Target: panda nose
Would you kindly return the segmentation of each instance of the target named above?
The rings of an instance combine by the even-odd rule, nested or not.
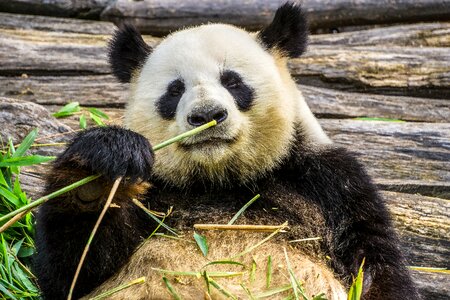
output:
[[[203,110],[198,110],[188,115],[187,120],[190,125],[197,127],[207,123],[211,121],[216,120],[218,124],[226,120],[228,115],[227,110],[226,110],[222,108],[213,108],[215,109]]]

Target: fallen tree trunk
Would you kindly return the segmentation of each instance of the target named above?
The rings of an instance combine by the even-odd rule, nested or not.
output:
[[[181,2],[176,0],[148,0],[133,2],[126,0],[117,0],[106,8],[100,18],[120,23],[130,20],[146,33],[160,36],[183,27],[202,24],[210,22],[222,22],[236,25],[251,30],[258,30],[270,23],[276,10],[285,0],[261,0],[243,1],[236,0],[218,1],[196,0],[185,0]],[[425,21],[450,20],[450,8],[444,1],[436,0],[379,0],[340,0],[336,1],[304,0],[301,4],[308,13],[311,29],[339,27],[353,25],[402,23]]]
[[[450,23],[441,22],[443,23],[425,23],[385,27],[349,32],[344,32],[337,34],[331,34],[311,35],[309,42],[314,45],[334,45],[357,46],[367,46],[371,45],[378,46],[403,46],[426,47],[450,47]]]
[[[311,45],[308,52],[300,58],[289,61],[290,72],[301,83],[323,87],[328,87],[352,91],[369,91],[387,94],[419,96],[444,99],[450,97],[450,51],[446,48],[385,47],[365,46],[346,47],[318,45]]]
[[[304,57],[290,61],[291,72],[302,83],[324,87],[332,87],[345,90],[356,91],[372,91],[376,93],[399,94],[437,98],[450,98],[450,53],[447,48],[379,47],[368,47],[360,46],[350,47],[336,46],[312,45]],[[106,74],[110,72],[106,57],[106,43],[110,37],[109,35],[99,35],[31,30],[0,29],[0,75],[19,75],[23,73],[44,75],[49,74],[61,75],[68,74]],[[145,38],[151,45],[155,45],[160,40],[153,38]]]
[[[98,19],[101,13],[110,2],[110,0],[79,0],[75,1],[67,0],[8,0],[6,1],[0,1],[0,11],[23,14],[40,15],[53,16],[68,17],[83,18]]]

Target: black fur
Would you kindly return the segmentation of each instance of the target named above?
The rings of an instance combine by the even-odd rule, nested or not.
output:
[[[226,70],[221,75],[220,79],[221,83],[229,92],[234,98],[236,103],[241,111],[246,111],[250,109],[254,99],[254,91],[251,87],[244,83],[240,75],[234,71]]]
[[[139,179],[145,180],[149,179],[153,162],[153,152],[150,144],[146,138],[139,134],[129,130],[118,127],[110,126],[112,127],[100,127],[89,129],[79,134],[68,147],[59,157],[54,164],[55,168],[74,169],[82,169],[89,173],[97,173],[101,174],[111,181],[113,181],[120,176],[124,176],[133,183]]]
[[[156,106],[159,113],[163,118],[169,120],[175,117],[177,107],[180,100],[182,96],[185,91],[185,86],[184,82],[180,79],[176,79],[170,83],[165,94],[157,101]]]
[[[300,6],[300,5],[289,2],[287,2],[279,8],[276,12],[272,23],[258,33],[258,37],[263,44],[269,49],[276,49],[291,58],[299,57],[306,50],[308,39],[308,25],[306,17]]]
[[[147,198],[153,209],[163,211],[173,204],[177,208],[167,221],[170,225],[180,229],[191,228],[194,223],[224,223],[249,199],[258,192],[262,198],[246,210],[244,222],[275,224],[288,220],[291,228],[290,238],[299,238],[306,232],[313,232],[323,237],[320,247],[320,252],[331,257],[331,266],[345,280],[350,281],[351,274],[355,274],[362,258],[366,258],[366,275],[368,292],[363,299],[419,299],[398,247],[398,240],[393,230],[387,209],[360,163],[344,149],[331,147],[319,152],[313,152],[303,147],[302,136],[298,135],[290,155],[278,168],[253,184],[252,189],[237,182],[225,189],[214,188],[214,183],[193,182],[191,188],[182,190],[178,187],[155,179],[151,180],[153,186]],[[80,254],[97,215],[81,210],[63,210],[63,202],[69,199],[58,199],[43,205],[38,214],[37,225],[37,274],[46,299],[63,299]],[[95,239],[77,287],[77,295],[82,295],[101,283],[125,262],[141,239],[154,228],[135,207],[124,200],[118,210],[111,210]],[[94,166],[96,157],[90,154],[90,143],[81,148],[82,142],[74,142],[71,147],[77,147],[77,152],[70,149],[66,153],[74,152],[86,159],[86,165]],[[124,147],[134,143],[134,136],[122,131],[123,137],[117,137]],[[148,147],[146,143],[138,143],[134,151],[145,152]],[[56,165],[72,164],[63,160],[72,156],[62,155]],[[110,130],[106,128],[101,131],[90,131],[92,135],[100,134],[96,140],[101,141],[101,134]],[[112,166],[102,169],[115,170],[113,159],[108,159]],[[56,188],[51,179],[47,193]],[[119,154],[111,152],[102,155],[112,158]],[[105,150],[109,149],[97,143],[96,148]],[[315,214],[305,213],[315,207]],[[88,141],[83,134],[77,139]],[[324,220],[325,226],[318,226],[320,220]]]
[[[109,43],[109,62],[113,73],[121,82],[126,83],[130,82],[133,72],[139,69],[145,61],[147,57],[152,51],[151,47],[145,43],[140,34],[134,26],[126,24],[116,31],[112,39]]]

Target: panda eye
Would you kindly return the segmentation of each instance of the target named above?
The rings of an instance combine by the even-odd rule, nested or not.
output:
[[[184,93],[185,89],[184,83],[181,80],[177,79],[169,84],[168,89],[168,94],[172,97],[178,97],[182,95]]]
[[[220,79],[223,86],[228,89],[236,89],[240,88],[242,84],[242,80],[241,78],[236,72],[232,71],[225,71],[221,76],[221,78]]]

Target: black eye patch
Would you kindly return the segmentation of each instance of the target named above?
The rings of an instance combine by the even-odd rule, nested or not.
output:
[[[220,79],[221,83],[228,91],[234,98],[236,103],[240,109],[244,111],[249,110],[254,99],[254,90],[249,86],[244,83],[240,75],[234,71],[228,70],[222,73]]]
[[[185,86],[184,82],[180,79],[176,79],[169,84],[165,93],[161,98],[157,101],[156,106],[161,116],[165,119],[171,119],[175,117],[177,107],[180,100],[185,91]]]

